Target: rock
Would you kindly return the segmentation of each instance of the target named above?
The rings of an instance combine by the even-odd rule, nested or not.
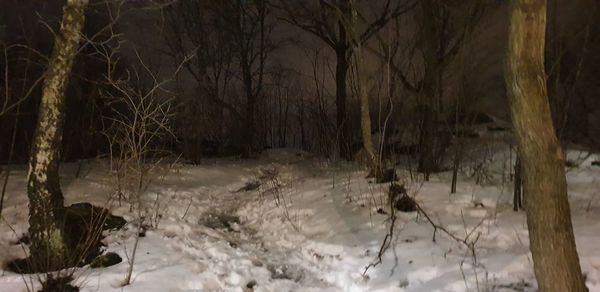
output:
[[[113,252],[108,252],[107,254],[101,255],[96,258],[90,263],[90,267],[93,268],[102,268],[112,266],[122,262],[122,258],[117,254]]]
[[[65,234],[67,234],[67,243],[75,253],[76,257],[83,260],[79,263],[74,264],[80,266],[91,262],[95,258],[101,254],[101,249],[103,245],[101,241],[103,238],[102,231],[122,228],[127,223],[124,218],[110,214],[108,210],[104,208],[94,206],[89,203],[78,203],[65,207]]]
[[[198,223],[207,227],[214,229],[224,229],[228,231],[235,231],[235,225],[240,225],[241,223],[240,218],[237,216],[225,214],[219,214],[207,213],[204,217],[200,219]]]
[[[83,203],[77,203],[66,207],[66,213],[67,219],[75,219],[84,220],[90,223],[95,223],[99,226],[102,222],[102,230],[113,230],[122,228],[127,222],[123,217],[112,215],[107,209],[100,207],[93,206],[92,204],[85,202]]]
[[[71,283],[73,280],[72,276],[62,276],[55,277],[51,274],[48,274],[47,278],[42,284],[42,288],[38,292],[76,292],[80,291],[78,287],[71,285]]]
[[[399,211],[404,212],[412,212],[417,211],[417,207],[416,203],[413,198],[408,195],[404,185],[391,184],[388,192],[388,203],[394,208]]]
[[[259,188],[261,184],[259,181],[249,181],[251,182],[246,182],[244,186],[233,192],[234,193],[245,192],[254,190]]]
[[[258,283],[254,280],[249,281],[246,285],[246,288],[251,289],[253,289],[257,284]]]
[[[59,268],[80,267],[90,263],[101,255],[104,244],[101,242],[103,238],[102,234],[104,230],[108,230],[121,228],[126,224],[126,220],[121,217],[113,215],[105,208],[97,207],[89,203],[77,203],[64,208],[64,218],[61,226],[65,235],[65,242],[68,253],[66,258]],[[39,259],[33,259],[29,257],[24,259],[17,259],[7,264],[7,269],[17,273],[40,273],[52,271],[57,269],[57,267],[50,268],[43,264],[41,264]]]

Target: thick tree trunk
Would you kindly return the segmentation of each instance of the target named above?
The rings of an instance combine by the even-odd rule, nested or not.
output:
[[[564,167],[564,156],[554,130],[548,102],[544,66],[544,55],[546,20],[546,0],[512,0],[511,5],[508,53],[506,64],[506,79],[512,117],[521,160],[524,183],[524,190],[527,195],[526,208],[531,250],[534,263],[534,270],[540,291],[587,291],[581,271],[575,243],[567,194],[567,186]]]
[[[84,12],[88,0],[68,0],[64,10],[60,31],[56,38],[53,51],[43,85],[38,122],[30,159],[28,178],[29,216],[31,244],[30,250],[33,261],[42,268],[52,270],[63,267],[68,254],[63,227],[63,195],[60,188],[59,179],[59,158],[64,118],[65,91],[67,87],[68,79],[80,39],[80,33],[84,23]]]
[[[437,130],[439,106],[439,89],[441,85],[439,76],[440,72],[440,62],[443,57],[439,56],[442,50],[439,40],[441,36],[440,29],[434,20],[438,18],[436,4],[431,0],[423,0],[421,3],[422,14],[421,16],[423,51],[425,62],[425,69],[424,85],[421,91],[421,111],[422,122],[420,130],[419,153],[419,158],[417,171],[424,173],[426,181],[431,173],[439,170],[439,158],[440,148],[444,146],[439,144],[439,140],[436,134]]]
[[[347,93],[347,75],[349,68],[349,63],[352,53],[352,48],[350,44],[351,32],[348,32],[345,21],[351,19],[351,4],[349,0],[339,0],[338,5],[342,17],[337,21],[338,37],[334,47],[336,58],[336,73],[335,77],[336,85],[336,113],[338,148],[340,157],[347,160],[351,160],[353,155],[351,148],[352,140],[346,107]]]

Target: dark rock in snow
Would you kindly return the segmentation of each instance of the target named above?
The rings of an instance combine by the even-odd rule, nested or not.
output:
[[[55,277],[51,274],[48,274],[47,278],[42,284],[42,288],[38,291],[41,292],[76,292],[80,291],[78,287],[71,285],[73,278],[72,276],[62,276]]]
[[[590,164],[593,166],[599,166],[600,168],[600,161],[594,161]]]
[[[475,202],[472,202],[475,208],[481,207],[479,208],[485,208],[485,205],[481,202],[477,201],[473,201]]]
[[[103,239],[102,232],[104,230],[120,229],[126,224],[126,220],[121,217],[113,215],[105,208],[97,207],[89,203],[78,203],[65,207],[65,232],[68,236],[67,240],[67,244],[73,247],[83,260],[76,265],[85,265],[95,258],[100,255],[102,246],[101,240]]]
[[[254,280],[249,281],[246,285],[246,288],[253,289],[257,284],[258,283]]]
[[[388,193],[388,203],[394,208],[399,211],[404,212],[412,212],[417,211],[416,201],[408,195],[404,185],[391,184]]]
[[[267,268],[271,274],[271,278],[281,280],[291,280],[295,282],[300,282],[304,277],[304,276],[301,270],[293,266],[282,265],[280,266],[269,265]]]
[[[67,220],[72,219],[81,221],[82,220],[94,224],[98,226],[102,225],[102,230],[112,230],[121,229],[127,222],[124,218],[119,216],[113,215],[106,209],[101,207],[96,207],[89,203],[77,203],[66,207]]]
[[[101,255],[96,258],[90,263],[90,267],[93,268],[102,268],[112,266],[122,262],[122,258],[117,254],[113,252],[108,252],[107,254]]]
[[[224,214],[219,214],[207,213],[203,218],[199,220],[198,224],[214,229],[225,229],[228,231],[235,231],[234,225],[241,225],[240,217],[236,216]]]
[[[260,182],[256,181],[252,181],[250,182],[246,182],[244,186],[233,192],[234,193],[245,192],[254,190],[259,188],[261,184]]]
[[[138,232],[138,236],[141,237],[146,237],[147,227],[143,225],[139,228]]]
[[[106,209],[101,207],[96,207],[89,203],[77,203],[64,208],[63,230],[65,235],[65,244],[67,245],[69,253],[68,257],[63,264],[64,268],[79,266],[83,266],[90,263],[101,254],[104,244],[101,242],[103,238],[102,231],[121,228],[126,224],[126,220],[121,217],[113,215]],[[44,266],[38,259],[27,258],[25,259],[17,259],[7,264],[7,269],[19,273],[31,273],[48,272],[48,267]]]

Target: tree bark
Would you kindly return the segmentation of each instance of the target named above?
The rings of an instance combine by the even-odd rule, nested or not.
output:
[[[522,172],[522,168],[520,159],[520,155],[517,154],[516,160],[514,168],[514,179],[513,202],[513,210],[516,211],[523,209],[523,191]]]
[[[338,136],[338,146],[340,157],[348,160],[352,160],[352,154],[350,150],[350,132],[347,117],[346,110],[347,90],[346,86],[348,67],[349,69],[349,49],[346,44],[339,44],[335,51],[337,59],[336,66],[336,73],[335,77],[336,81],[336,117]]]
[[[31,244],[30,253],[36,265],[48,270],[62,268],[66,263],[68,252],[63,226],[64,198],[59,185],[59,157],[62,137],[64,118],[65,94],[69,76],[80,39],[80,35],[85,19],[84,12],[88,0],[67,0],[64,10],[60,31],[56,38],[53,51],[44,80],[38,120],[29,165],[28,182],[29,216]]]
[[[242,154],[244,158],[251,158],[254,152],[255,122],[255,97],[251,93],[247,95],[246,116],[245,124],[244,129],[244,146]]]
[[[361,129],[363,145],[367,156],[369,167],[369,176],[379,179],[383,174],[383,169],[373,143],[371,131],[371,123],[369,99],[368,88],[368,82],[364,65],[364,59],[362,49],[359,45],[355,50],[355,54],[357,69],[359,93],[361,116]]]
[[[439,103],[440,73],[443,50],[440,45],[440,28],[437,22],[439,15],[436,13],[438,9],[432,0],[421,1],[422,14],[421,19],[423,43],[423,48],[425,72],[423,88],[420,94],[422,122],[420,130],[419,152],[418,171],[424,173],[426,181],[431,173],[439,170],[439,160],[438,153],[443,145],[439,145],[439,140],[436,134],[438,121]]]
[[[419,147],[419,158],[417,170],[425,175],[425,180],[428,181],[431,173],[438,171],[439,167],[436,154],[436,145],[437,141],[435,133],[437,129],[437,110],[435,106],[435,92],[433,84],[426,84],[424,85],[430,89],[425,89],[424,94],[420,97],[425,100],[425,101],[421,107],[422,121],[420,128]]]
[[[567,185],[564,167],[564,155],[555,134],[548,101],[544,67],[544,55],[546,20],[546,0],[512,0],[510,4],[510,21],[508,51],[506,63],[506,81],[513,123],[516,135],[521,161],[523,167],[524,191],[527,195],[526,210],[531,250],[534,263],[534,270],[540,291],[587,291],[581,271],[575,243],[567,194]]]

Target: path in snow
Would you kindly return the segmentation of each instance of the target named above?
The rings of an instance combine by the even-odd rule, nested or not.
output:
[[[374,211],[385,202],[386,185],[372,185],[364,179],[364,172],[354,166],[344,165],[333,166],[300,152],[288,150],[272,150],[259,160],[240,161],[232,159],[221,159],[198,166],[183,165],[172,170],[147,191],[146,198],[150,204],[158,197],[160,218],[157,228],[149,230],[140,242],[131,286],[119,287],[127,268],[126,263],[99,270],[84,268],[79,270],[77,283],[83,286],[82,291],[371,291],[477,291],[477,284],[481,291],[535,291],[524,214],[512,212],[506,202],[510,201],[510,188],[476,185],[467,177],[460,181],[457,195],[448,195],[448,173],[434,176],[431,182],[408,184],[409,190],[434,219],[460,237],[476,226],[481,235],[477,244],[478,268],[473,269],[467,249],[439,233],[436,243],[432,242],[432,227],[421,220],[417,221],[414,213],[399,214],[395,238],[382,263],[363,276],[364,267],[373,261],[388,227],[387,217]],[[589,188],[600,176],[600,168],[591,168],[588,161],[568,174],[577,243],[590,291],[600,291],[600,239],[599,228],[600,204],[592,200],[597,192]],[[0,259],[5,261],[23,255],[20,246],[10,245],[27,227],[27,198],[25,192],[25,170],[22,166],[11,175],[3,222],[0,226]],[[68,204],[87,200],[101,205],[110,193],[112,184],[102,163],[87,165],[84,177],[73,179],[75,165],[65,164],[63,168],[63,188]],[[109,235],[106,239],[109,251],[118,252],[125,260],[133,245],[135,226],[131,223],[127,229]],[[273,189],[275,180],[264,179],[261,189],[245,192],[234,192],[249,182],[256,180],[265,172],[260,169],[277,169],[280,187]],[[0,291],[24,291],[23,277],[4,271],[0,277]],[[114,207],[114,212],[131,220],[135,217],[126,205]]]

